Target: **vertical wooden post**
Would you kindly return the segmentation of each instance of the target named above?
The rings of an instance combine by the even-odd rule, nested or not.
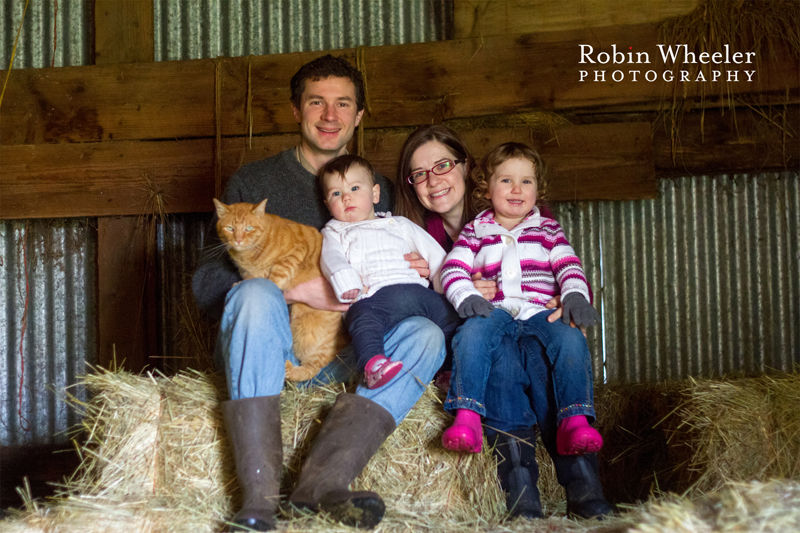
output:
[[[99,347],[98,364],[107,368],[112,366],[114,358],[128,370],[136,372],[146,368],[157,351],[155,275],[155,242],[148,242],[145,222],[135,217],[98,217],[98,343]],[[154,61],[154,21],[153,0],[95,0],[95,65],[140,62]]]

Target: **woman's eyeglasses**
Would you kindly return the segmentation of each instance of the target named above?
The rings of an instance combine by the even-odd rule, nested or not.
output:
[[[429,170],[418,170],[406,177],[407,182],[412,185],[420,184],[426,181],[429,177],[430,173],[437,175],[443,175],[448,173],[454,169],[456,165],[465,162],[464,160],[455,160],[445,159],[436,164],[434,167]]]

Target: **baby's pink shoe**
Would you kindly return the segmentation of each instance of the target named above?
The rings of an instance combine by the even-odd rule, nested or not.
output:
[[[557,452],[561,455],[581,455],[599,451],[603,444],[603,439],[597,430],[590,426],[586,417],[582,415],[578,415],[563,419],[559,425],[557,432]]]
[[[378,388],[389,382],[392,378],[396,376],[403,366],[403,363],[398,361],[396,362],[389,359],[383,355],[376,355],[369,360],[365,368],[365,379],[367,388],[372,389]]]
[[[453,425],[444,432],[442,438],[442,443],[445,448],[453,451],[471,453],[479,453],[482,449],[483,438],[480,417],[479,413],[466,409],[457,409],[456,416]]]

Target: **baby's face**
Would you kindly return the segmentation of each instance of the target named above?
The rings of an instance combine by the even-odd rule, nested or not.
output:
[[[337,174],[328,174],[324,177],[325,193],[324,201],[331,214],[336,220],[348,222],[356,222],[375,218],[374,205],[378,203],[380,196],[380,186],[372,183],[371,177],[368,171],[359,165],[353,165],[345,174],[344,178]]]

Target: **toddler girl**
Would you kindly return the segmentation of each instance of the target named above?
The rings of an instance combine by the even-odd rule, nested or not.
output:
[[[598,451],[602,445],[601,435],[589,425],[589,418],[594,418],[592,371],[588,346],[581,330],[569,326],[572,320],[578,327],[593,326],[599,317],[589,302],[589,289],[580,263],[557,221],[542,216],[535,203],[543,192],[543,162],[535,151],[523,144],[505,142],[485,156],[473,176],[476,182],[475,199],[490,201],[491,205],[464,228],[442,267],[442,282],[448,299],[466,321],[453,340],[454,366],[445,408],[456,412],[455,423],[443,433],[443,445],[450,450],[478,453],[482,446],[481,416],[486,416],[488,410],[500,414],[486,421],[488,427],[507,434],[533,425],[531,384],[542,380],[524,376],[528,369],[525,358],[530,351],[527,347],[534,337],[545,354],[558,411],[557,450],[560,455],[578,455]],[[482,279],[497,281],[498,292],[491,302],[484,299],[471,283],[472,274],[482,273]],[[548,322],[546,303],[560,292],[564,311],[562,321]],[[515,383],[493,380],[491,374],[500,372],[515,377]]]

